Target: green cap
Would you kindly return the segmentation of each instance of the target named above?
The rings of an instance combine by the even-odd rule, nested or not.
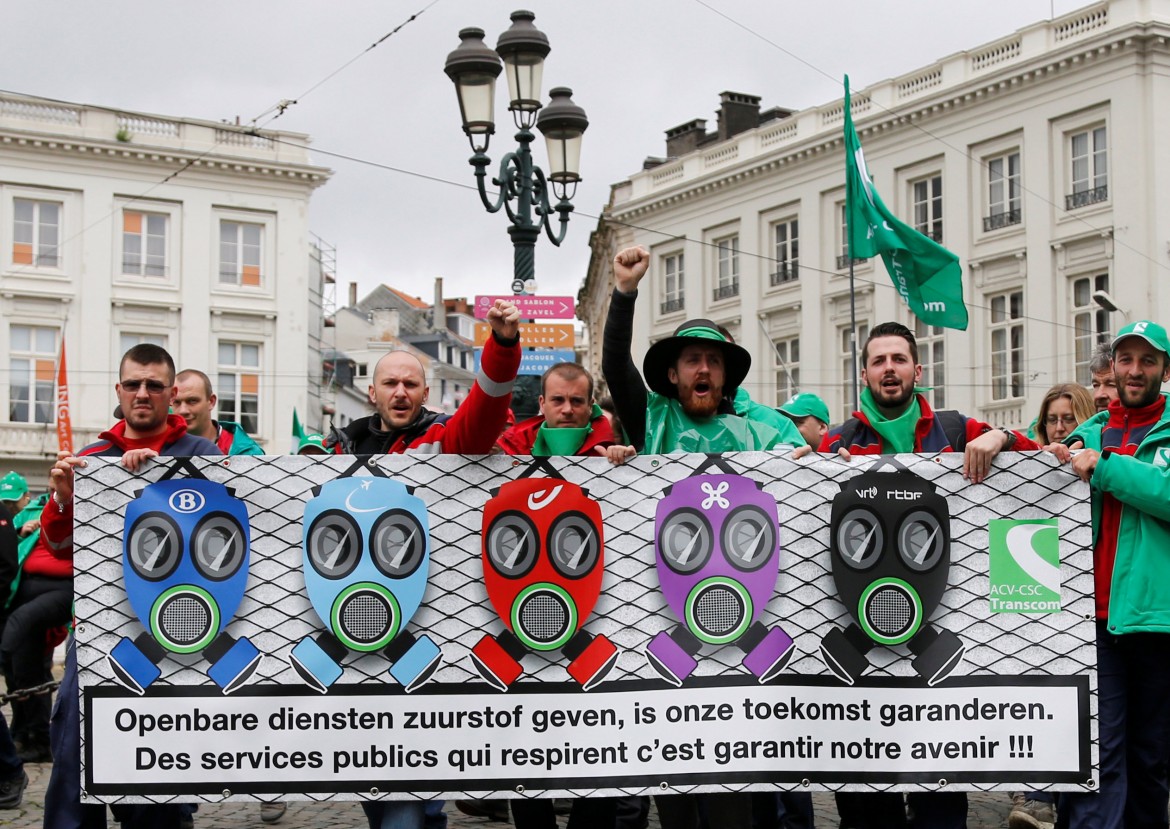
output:
[[[300,440],[295,454],[328,454],[324,446],[324,438],[322,434],[311,433],[306,435]]]
[[[1130,324],[1121,329],[1111,343],[1111,352],[1115,352],[1120,342],[1127,337],[1134,336],[1142,338],[1159,351],[1170,357],[1170,339],[1165,328],[1151,321],[1142,320]]]
[[[11,471],[0,479],[0,500],[9,501],[17,501],[29,492],[29,488],[26,479],[21,475],[15,471]]]
[[[825,402],[818,396],[812,393],[801,393],[795,395],[779,407],[779,411],[795,419],[811,415],[827,425],[830,421],[829,411]]]

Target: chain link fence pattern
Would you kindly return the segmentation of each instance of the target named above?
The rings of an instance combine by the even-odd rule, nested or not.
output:
[[[937,487],[951,512],[951,562],[949,585],[931,620],[960,636],[968,650],[952,677],[1089,674],[1093,768],[1097,766],[1093,575],[1087,487],[1045,453],[1006,453],[996,458],[994,474],[982,485],[969,485],[962,477],[962,454],[900,455],[896,460]],[[307,689],[288,661],[293,645],[323,629],[304,591],[301,518],[314,487],[343,475],[355,464],[353,456],[191,458],[204,477],[228,485],[247,505],[252,529],[248,590],[227,632],[249,638],[264,655],[253,684]],[[428,590],[407,630],[425,630],[444,653],[433,682],[492,692],[471,663],[469,648],[485,633],[499,633],[504,629],[484,589],[481,556],[482,509],[495,488],[526,473],[528,458],[392,455],[368,459],[427,503],[432,549]],[[604,576],[602,593],[584,630],[608,637],[621,651],[604,687],[632,679],[662,681],[646,661],[643,651],[654,635],[679,623],[660,593],[654,558],[655,506],[671,484],[689,476],[707,459],[701,455],[641,456],[618,468],[596,458],[551,458],[550,463],[567,480],[581,485],[601,506],[604,519]],[[877,458],[841,459],[818,456],[793,462],[787,453],[751,452],[723,456],[736,472],[760,482],[779,504],[780,576],[761,620],[766,626],[781,625],[795,638],[795,654],[773,685],[793,676],[831,677],[817,651],[827,630],[850,623],[829,569],[830,502],[848,479],[871,468]],[[122,582],[122,537],[124,508],[146,484],[158,480],[170,463],[152,462],[138,475],[131,475],[114,460],[92,457],[78,475],[75,514],[77,653],[83,697],[87,686],[115,684],[106,656],[123,636],[132,639],[144,630],[129,604]],[[999,518],[1053,518],[1060,518],[1062,612],[1030,615],[988,612],[988,521]],[[167,654],[157,686],[209,685],[203,656]],[[337,685],[387,685],[387,661],[381,654],[350,654]],[[865,679],[915,677],[905,646],[871,650]],[[566,658],[558,652],[524,656],[522,682],[569,683]],[[694,676],[745,676],[740,649],[705,646]],[[936,790],[935,785],[903,784],[810,785],[828,790]],[[769,790],[792,785],[752,784],[683,786],[682,791]],[[640,793],[641,787],[557,791],[569,796]],[[138,801],[222,801],[222,797],[126,797]],[[466,791],[468,797],[515,796],[509,791]],[[430,799],[434,792],[414,792],[415,798]]]

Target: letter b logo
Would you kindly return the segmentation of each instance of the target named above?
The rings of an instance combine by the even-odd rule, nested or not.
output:
[[[202,509],[205,502],[203,495],[195,490],[184,489],[177,491],[170,496],[169,501],[170,507],[175,511],[181,513],[193,513]]]

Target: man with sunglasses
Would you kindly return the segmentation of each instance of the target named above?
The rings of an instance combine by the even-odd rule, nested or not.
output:
[[[189,435],[184,417],[168,414],[176,390],[174,361],[166,350],[153,344],[140,344],[130,349],[122,358],[115,388],[124,417],[74,456],[62,453],[50,473],[51,496],[42,513],[42,539],[51,554],[60,559],[72,559],[74,468],[86,465],[86,456],[120,457],[122,465],[133,473],[146,459],[161,456],[223,455],[219,448],[208,439]],[[54,764],[45,798],[44,827],[50,829],[106,827],[105,807],[101,804],[83,805],[80,800],[80,726],[76,655],[72,637],[67,646],[65,669],[51,721],[51,746]],[[181,823],[179,804],[119,804],[111,807],[123,829],[177,829]]]

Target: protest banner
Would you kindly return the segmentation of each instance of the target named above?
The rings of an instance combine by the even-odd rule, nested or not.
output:
[[[761,452],[723,455],[642,456],[617,469],[600,459],[431,456],[230,457],[156,460],[137,476],[100,457],[79,472],[75,513],[77,632],[83,719],[83,789],[98,801],[193,799],[515,797],[737,790],[1093,788],[1097,761],[1092,559],[1087,487],[1042,453],[1003,453],[986,483],[972,487],[961,478],[961,454],[842,460]]]

